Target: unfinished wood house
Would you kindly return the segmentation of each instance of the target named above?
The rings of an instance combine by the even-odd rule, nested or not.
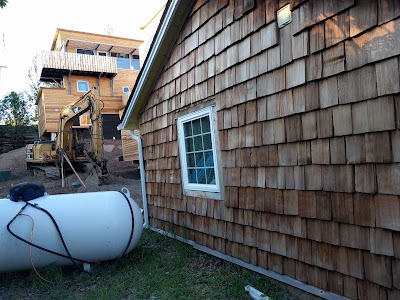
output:
[[[183,238],[202,250],[235,262],[241,265],[324,298],[379,299],[400,299],[400,103],[399,66],[400,44],[400,2],[396,0],[224,0],[196,1],[178,0],[168,2],[156,36],[125,110],[119,129],[131,130],[140,129],[141,147],[149,222],[155,230]]]
[[[57,29],[50,51],[42,52],[39,58],[40,76],[40,81],[50,83],[50,87],[44,87],[40,88],[36,102],[39,109],[39,135],[41,139],[53,139],[58,131],[59,115],[63,107],[75,101],[92,87],[96,88],[96,98],[102,101],[104,105],[102,112],[103,118],[104,138],[120,140],[122,135],[124,157],[130,160],[137,160],[137,152],[131,153],[136,147],[132,147],[132,138],[125,132],[119,132],[116,128],[120,121],[120,112],[124,107],[140,70],[139,53],[139,47],[144,41],[125,38],[61,29]],[[74,121],[74,128],[86,128],[90,126],[90,119],[87,113]]]

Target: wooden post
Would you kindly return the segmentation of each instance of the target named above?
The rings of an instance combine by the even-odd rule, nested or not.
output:
[[[64,170],[63,166],[64,162],[63,163],[64,159],[64,155],[62,155],[61,158],[61,171],[62,185],[63,189],[65,187],[64,174]],[[64,154],[62,149],[61,148],[62,154]]]
[[[77,173],[73,167],[73,166],[65,152],[63,152],[63,159],[64,157],[74,172],[81,184],[86,188],[86,186]],[[64,186],[64,181],[63,183],[63,188]]]

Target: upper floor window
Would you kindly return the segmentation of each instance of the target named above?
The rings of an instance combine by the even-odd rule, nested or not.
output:
[[[77,83],[77,91],[80,92],[88,92],[89,90],[89,85],[88,81],[84,81],[78,80]]]
[[[117,53],[111,52],[111,57],[115,57],[117,62],[117,68],[122,69],[127,69],[140,70],[140,64],[139,57],[135,55],[133,55],[122,53]]]
[[[122,69],[130,69],[130,63],[129,54],[119,53],[113,53],[112,51],[111,56],[111,57],[115,57],[117,62],[117,68]]]
[[[91,120],[89,115],[82,115],[79,117],[80,125],[83,126],[90,126],[91,124]]]
[[[94,51],[92,50],[83,49],[77,48],[76,51],[76,53],[81,54],[83,54],[94,55]]]
[[[212,108],[209,107],[178,118],[178,136],[182,169],[183,185],[185,190],[191,190],[209,192],[220,192],[216,151]]]
[[[140,63],[139,56],[132,56],[132,60],[131,65],[132,63],[132,69],[135,70],[140,70]]]

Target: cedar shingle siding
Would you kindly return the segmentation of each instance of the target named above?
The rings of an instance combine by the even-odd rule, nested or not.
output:
[[[197,1],[181,32],[140,118],[140,130],[143,140],[150,224],[244,261],[294,278],[322,289],[354,299],[400,299],[400,124],[399,66],[400,48],[400,6],[398,0],[360,1],[348,0],[234,1]],[[216,122],[222,175],[223,201],[185,196],[182,187],[176,120],[179,113],[209,100],[215,102],[217,114]],[[292,5],[292,23],[280,29],[276,26],[276,11],[288,2]]]

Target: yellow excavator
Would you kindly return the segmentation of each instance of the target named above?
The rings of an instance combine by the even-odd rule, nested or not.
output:
[[[106,165],[107,161],[104,157],[103,139],[102,118],[101,111],[103,107],[103,103],[95,98],[94,92],[95,88],[91,88],[87,93],[83,95],[76,101],[68,105],[61,111],[60,116],[57,137],[55,141],[41,141],[26,145],[26,163],[28,169],[40,169],[53,176],[58,173],[60,178],[63,176],[64,168],[77,168],[91,162],[101,185],[109,174]],[[90,113],[91,126],[90,127],[90,149],[86,149],[85,144],[77,138],[78,136],[72,127],[73,120],[87,112]],[[48,166],[53,166],[53,168],[48,168]]]

